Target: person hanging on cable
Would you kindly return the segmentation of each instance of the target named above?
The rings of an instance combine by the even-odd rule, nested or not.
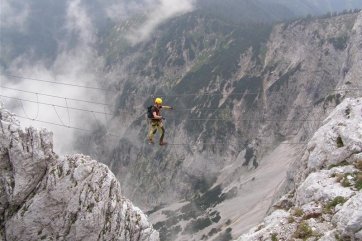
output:
[[[159,142],[160,145],[165,145],[168,143],[163,140],[164,139],[165,131],[162,120],[166,119],[162,117],[161,113],[161,109],[165,108],[163,109],[173,110],[173,108],[169,106],[163,106],[162,103],[162,99],[160,98],[156,98],[153,105],[148,107],[147,116],[150,121],[150,126],[148,136],[148,140],[150,144],[154,144],[153,138],[157,131],[158,130],[159,130],[161,134]]]

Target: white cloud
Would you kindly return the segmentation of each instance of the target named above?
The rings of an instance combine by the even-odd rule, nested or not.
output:
[[[148,0],[146,5],[151,6],[150,11],[147,15],[147,19],[141,26],[136,29],[131,30],[127,38],[131,43],[136,44],[148,39],[153,30],[159,25],[166,20],[179,15],[189,12],[193,10],[193,6],[194,0],[186,0],[182,1],[178,0],[162,0],[152,1]]]
[[[54,61],[50,62],[46,59],[29,58],[32,53],[27,52],[14,60],[10,63],[7,72],[19,76],[66,83],[89,86],[98,86],[100,78],[99,70],[103,68],[103,59],[98,56],[94,48],[95,38],[94,27],[84,6],[82,5],[80,0],[68,0],[66,19],[64,26],[67,31],[67,35],[60,41],[67,42],[75,40],[75,46],[68,48],[66,43],[62,46],[59,46],[59,50]],[[27,93],[6,89],[1,89],[2,96],[3,95],[58,105],[90,110],[101,112],[110,112],[104,106],[89,104],[81,102],[69,100],[70,99],[78,99],[89,100],[97,102],[105,102],[103,91],[80,88],[72,86],[66,86],[28,80],[21,80],[12,78],[4,73],[0,73],[1,84],[11,88],[57,96],[67,97],[68,100]],[[6,108],[21,116],[32,118],[36,118],[38,120],[88,129],[92,129],[92,125],[96,120],[104,123],[106,119],[104,115],[90,113],[64,108],[49,106],[30,102],[11,100],[2,98]],[[66,153],[74,150],[74,144],[75,136],[80,133],[76,130],[24,119],[20,119],[23,126],[34,126],[40,128],[46,128],[54,132],[54,138],[56,151],[62,153]]]
[[[108,17],[112,19],[113,21],[118,22],[124,20],[131,15],[138,12],[141,12],[144,7],[145,7],[144,4],[133,2],[125,3],[124,1],[114,0],[117,2],[112,1],[107,7],[106,5],[105,11]]]
[[[27,3],[25,2],[22,4],[17,4],[12,1],[8,0],[1,0],[0,5],[1,8],[0,13],[0,28],[6,27],[7,28],[12,28],[17,27],[18,31],[22,31],[26,22],[26,20],[29,14],[29,7]]]
[[[54,60],[40,59],[30,50],[26,51],[19,57],[8,63],[7,73],[25,77],[90,86],[102,86],[104,59],[98,55],[95,48],[96,40],[96,30],[91,19],[92,15],[88,12],[86,7],[88,3],[84,0],[67,0],[65,21],[61,29],[66,31],[58,40],[58,51]],[[193,0],[180,1],[172,0],[149,0],[127,3],[116,0],[110,0],[102,5],[106,10],[107,14],[115,20],[126,18],[136,13],[148,13],[146,20],[139,28],[133,30],[129,37],[133,42],[144,41],[159,24],[174,16],[191,11],[193,7]],[[41,105],[34,103],[14,101],[3,99],[7,108],[19,115],[40,120],[89,129],[92,129],[95,118],[103,124],[106,120],[105,115],[82,112],[63,108]],[[106,93],[98,90],[93,90],[74,87],[57,85],[27,80],[22,81],[8,77],[5,73],[0,73],[2,84],[17,89],[77,99],[91,100],[98,102],[106,102]],[[80,132],[62,127],[21,119],[23,126],[29,126],[44,127],[54,132],[55,147],[59,153],[66,153],[74,150],[75,135]],[[89,104],[62,99],[1,89],[1,93],[4,95],[59,105],[110,113],[110,109],[104,109],[104,106]],[[12,23],[21,24],[27,23],[25,13],[21,17],[9,0],[0,0],[6,4],[6,14],[12,18]],[[118,3],[117,8],[110,10],[109,6],[114,6]]]
[[[74,33],[78,33],[79,37],[79,43],[85,47],[86,47],[86,45],[94,43],[95,38],[94,35],[94,30],[91,19],[90,19],[88,14],[85,9],[81,4],[81,0],[71,0],[69,3],[67,11],[67,21],[66,26],[69,31]]]

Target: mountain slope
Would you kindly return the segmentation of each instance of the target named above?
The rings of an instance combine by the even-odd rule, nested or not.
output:
[[[218,240],[218,236],[235,237],[247,230],[241,224],[240,218],[253,208],[232,213],[228,207],[242,200],[249,205],[265,200],[254,220],[245,219],[251,225],[261,219],[276,196],[288,187],[281,172],[277,179],[282,183],[252,182],[254,171],[272,164],[280,151],[289,153],[295,159],[280,161],[285,165],[297,159],[307,141],[319,127],[323,119],[347,96],[359,96],[359,77],[361,73],[361,35],[362,13],[346,14],[329,18],[305,19],[277,25],[272,28],[264,25],[254,26],[235,25],[198,13],[192,13],[180,17],[160,27],[149,42],[143,43],[126,52],[121,52],[109,57],[108,86],[116,90],[116,94],[108,99],[114,104],[115,118],[110,122],[111,129],[99,129],[96,140],[86,135],[78,144],[109,165],[122,181],[124,192],[138,203],[154,210],[150,211],[163,240],[192,237]],[[146,145],[147,123],[144,116],[145,107],[151,103],[153,96],[163,96],[165,103],[176,107],[176,111],[166,113],[166,137],[172,145],[164,149]],[[107,133],[117,133],[122,137],[116,146],[104,141]],[[253,188],[263,187],[264,196],[254,197]],[[112,39],[108,48],[117,49],[117,37]],[[107,40],[104,47],[107,53]],[[103,132],[105,138],[99,139]]]
[[[353,10],[362,8],[362,3],[357,0],[351,0],[347,1],[343,0],[316,0],[318,1],[310,0],[256,0],[252,1],[248,0],[227,0],[222,2],[215,0],[199,0],[196,5],[200,9],[202,9],[212,15],[230,21],[237,23],[254,22],[272,22],[283,21],[295,18],[302,17],[309,15],[322,15],[328,13],[332,13]]]
[[[192,15],[185,16],[170,23],[170,29],[160,29],[156,38],[141,46],[141,50],[117,58],[109,74],[112,78],[117,75],[116,81],[108,81],[121,90],[113,98],[115,104],[114,111],[117,116],[111,124],[125,133],[117,148],[112,152],[106,161],[103,156],[102,160],[110,164],[115,171],[138,172],[138,161],[127,162],[126,156],[132,156],[140,160],[144,158],[151,160],[158,155],[165,163],[173,162],[170,176],[184,175],[174,165],[181,162],[186,166],[191,163],[196,167],[203,162],[208,164],[208,171],[213,172],[235,158],[244,151],[254,153],[244,164],[250,167],[257,167],[257,161],[252,161],[262,157],[264,147],[257,149],[261,145],[272,146],[295,136],[301,142],[311,134],[319,125],[318,120],[327,114],[330,109],[347,94],[355,95],[357,91],[342,91],[358,84],[357,80],[360,73],[359,46],[360,37],[359,33],[360,14],[351,14],[328,19],[306,20],[275,26],[270,36],[268,27],[262,28],[256,32],[247,28],[241,28],[218,21]],[[176,107],[176,111],[167,113],[167,135],[172,143],[197,143],[193,147],[181,146],[160,150],[143,145],[148,126],[144,119],[145,108],[152,100],[152,95],[165,95],[165,103]],[[214,159],[192,161],[198,153],[208,152]],[[150,176],[163,176],[156,168],[149,166]],[[209,25],[220,31],[207,32]],[[95,151],[95,156],[98,149],[93,147],[87,151]],[[135,106],[134,111],[128,111],[130,106]],[[120,118],[123,122],[122,126],[118,125]],[[110,147],[103,146],[100,150],[105,150]],[[340,93],[333,89],[341,89]]]
[[[82,49],[77,49],[77,45],[87,44],[86,51],[92,50],[90,64],[85,66],[87,73],[94,71],[101,76],[98,85],[111,90],[106,97],[113,115],[104,126],[97,123],[93,134],[80,137],[76,147],[108,164],[121,183],[123,193],[143,208],[148,209],[156,226],[161,232],[161,239],[231,239],[241,234],[250,225],[258,222],[277,196],[290,188],[287,182],[283,182],[287,165],[300,156],[306,143],[322,123],[323,119],[347,96],[360,96],[362,19],[361,13],[333,15],[335,17],[309,18],[276,25],[261,24],[254,20],[261,18],[262,22],[271,22],[290,17],[300,10],[298,15],[326,9],[332,10],[357,1],[343,1],[343,5],[333,5],[339,1],[323,1],[321,5],[313,1],[275,1],[228,1],[224,4],[214,0],[210,5],[211,9],[201,8],[191,13],[179,16],[159,26],[147,40],[141,43],[129,43],[129,31],[142,25],[146,15],[141,14],[115,24],[104,19],[103,6],[97,0],[87,4],[79,0],[66,2],[71,23],[87,23],[74,29],[70,23],[63,43],[63,32],[54,30],[64,27],[64,3],[46,5],[53,14],[31,15],[30,21],[25,21],[25,29],[7,28],[3,49],[10,50],[0,57],[5,68],[30,48],[35,50],[34,56],[43,56],[49,66],[57,53],[57,47],[61,46],[65,53],[74,48],[83,53]],[[165,113],[166,137],[171,144],[165,149],[145,144],[148,124],[144,117],[145,107],[151,104],[154,96],[162,96],[166,104],[175,105],[176,111]],[[43,27],[56,26],[47,34],[42,32]],[[31,12],[38,10],[38,3],[31,3]],[[90,29],[96,21],[97,38]],[[233,208],[240,202],[246,203],[242,209]],[[95,64],[96,55],[101,56],[101,65]],[[21,42],[32,47],[17,48]],[[78,16],[88,21],[76,21]],[[104,70],[98,70],[105,60]],[[81,162],[84,157],[73,157]],[[288,158],[280,154],[288,152]],[[223,6],[228,10],[226,15]],[[18,70],[19,64],[13,67]]]
[[[12,114],[1,107],[0,111],[1,127],[0,141],[1,145],[0,150],[0,181],[1,185],[0,192],[0,240],[51,240],[55,239],[76,240],[108,240],[115,239],[119,240],[150,241],[159,240],[158,232],[154,230],[144,214],[128,200],[121,195],[120,184],[106,166],[90,159],[90,157],[78,154],[59,158],[53,151],[52,134],[44,129],[40,130],[29,128],[24,131],[20,129],[19,124]]]
[[[297,238],[306,239],[315,237],[319,240],[362,240],[362,225],[360,221],[362,217],[362,115],[362,98],[356,99],[346,99],[337,107],[323,123],[322,127],[317,131],[309,142],[307,149],[303,156],[290,171],[290,179],[295,185],[293,189],[278,202],[274,206],[274,212],[264,219],[264,221],[239,238],[238,241],[267,240],[271,239],[286,240]]]
[[[97,32],[97,36],[103,36],[105,30],[116,21],[122,20],[126,24],[136,18],[142,22],[150,9],[141,9],[151,6],[151,11],[157,4],[142,0],[138,1],[123,1],[109,0],[101,2],[94,0],[69,0],[60,2],[40,0],[36,1],[30,1],[25,4],[20,0],[4,1],[3,6],[2,24],[0,26],[1,36],[0,47],[2,51],[0,58],[0,67],[4,70],[10,70],[13,64],[17,64],[16,60],[23,58],[35,61],[41,61],[50,67],[60,52],[73,50],[81,40],[78,31],[73,28],[75,23],[71,23],[69,18],[72,13],[69,11],[72,6],[79,7],[76,11],[75,17],[83,18],[83,21],[76,21],[82,26],[83,30]],[[297,0],[227,0],[222,2],[215,0],[196,0],[194,5],[196,10],[201,11],[212,16],[236,23],[275,22],[310,15],[318,15],[362,8],[362,3],[358,0],[320,0],[316,1],[306,0],[301,1]],[[91,26],[87,26],[86,19],[80,15],[84,12],[91,22]]]

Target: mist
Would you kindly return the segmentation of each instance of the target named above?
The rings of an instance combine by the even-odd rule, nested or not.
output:
[[[100,55],[98,51],[100,32],[108,27],[115,26],[123,22],[132,21],[137,18],[131,28],[122,33],[131,46],[135,46],[143,41],[147,41],[158,26],[172,18],[192,11],[198,8],[205,8],[213,5],[215,1],[189,0],[182,1],[170,0],[138,0],[134,1],[124,0],[71,0],[59,1],[37,0],[26,1],[22,0],[1,0],[0,43],[0,77],[1,85],[8,88],[1,88],[1,95],[35,101],[33,103],[0,97],[5,107],[17,114],[29,118],[20,120],[24,126],[44,127],[54,132],[55,146],[60,153],[75,152],[73,143],[80,131],[62,126],[70,126],[93,131],[99,124],[107,126],[114,110],[112,96],[116,96],[116,89],[111,94],[106,90],[100,90],[47,83],[25,79],[10,77],[10,75],[100,88],[111,85],[107,80],[115,83],[121,79],[119,75],[127,76],[127,69],[120,66],[110,74],[106,70],[105,57]],[[320,1],[318,5],[332,11],[331,5]],[[105,105],[75,101],[69,99],[77,99],[106,104]],[[359,6],[356,0],[351,0],[348,6],[353,7]],[[55,107],[47,105],[37,104],[37,102],[52,104],[64,107]],[[54,123],[53,125],[35,121],[28,120],[33,119]],[[61,96],[61,98],[49,97],[40,94]],[[236,1],[228,4],[232,6],[243,1]],[[123,129],[116,133],[122,138]],[[85,109],[90,111],[73,110],[69,108]],[[284,3],[284,0],[268,2],[275,2]],[[33,92],[25,93],[18,90]],[[201,1],[205,5],[198,5]]]
[[[0,27],[15,27],[24,26],[24,23],[27,18],[29,14],[29,7],[27,3],[22,4],[17,6],[17,4],[11,1],[12,2],[5,0],[1,2],[1,16]],[[18,31],[21,31],[21,28],[19,28]]]
[[[33,1],[25,3],[20,0],[13,1],[7,0],[2,0],[1,32],[7,33],[1,37],[1,52],[3,56],[0,60],[0,73],[1,89],[1,101],[7,109],[19,116],[24,117],[19,119],[23,127],[33,126],[39,128],[46,128],[54,133],[55,150],[62,154],[76,152],[74,148],[74,142],[79,134],[92,131],[100,125],[105,126],[112,117],[113,106],[106,97],[110,96],[107,90],[103,90],[105,78],[104,67],[104,57],[99,55],[96,48],[99,28],[108,18],[115,23],[123,21],[137,13],[145,13],[145,21],[129,32],[128,39],[132,44],[146,40],[158,25],[172,17],[192,10],[192,0],[180,2],[173,0],[118,1],[110,0],[105,2],[98,1],[68,0],[62,3],[51,3],[44,1]],[[100,89],[87,88],[36,81],[31,79],[59,82],[82,86],[94,87]],[[88,103],[71,99],[91,101],[104,104]],[[17,78],[12,76],[24,77],[29,79]],[[87,110],[89,111],[75,110],[71,108]],[[49,95],[62,97],[61,98],[51,97]]]
[[[89,89],[43,82],[26,79],[12,78],[11,75],[42,80],[88,86],[96,86],[103,67],[102,57],[97,56],[94,47],[96,39],[93,24],[80,0],[67,1],[65,20],[62,30],[66,33],[64,37],[56,40],[59,44],[55,57],[53,61],[48,58],[37,58],[33,49],[29,49],[8,63],[6,70],[1,70],[1,85],[7,88],[2,88],[1,95],[35,102],[35,103],[2,97],[1,100],[6,108],[18,115],[24,117],[19,119],[23,127],[32,126],[40,128],[46,128],[54,133],[54,139],[56,151],[62,153],[73,152],[73,140],[80,130],[62,127],[67,126],[90,130],[95,121],[105,122],[105,115],[100,116],[93,113],[69,109],[73,108],[90,110],[100,112],[108,112],[103,106],[70,100],[75,99],[104,102],[105,93],[98,90]],[[27,31],[32,31],[26,27],[26,19],[9,22],[4,28],[10,28],[15,27]],[[5,16],[13,13],[14,8],[6,8]],[[58,96],[64,98],[58,98],[42,95],[42,94]],[[40,94],[26,93],[21,91],[35,92]],[[11,5],[5,1],[5,5]],[[47,105],[37,103],[47,103]],[[74,47],[69,48],[70,44]],[[55,123],[49,124],[43,122]],[[58,107],[63,106],[68,108]]]
[[[138,28],[131,30],[127,37],[129,41],[133,44],[137,44],[143,41],[148,39],[150,35],[157,26],[168,19],[172,17],[186,13],[192,11],[194,7],[194,0],[186,0],[182,1],[174,0],[163,0],[151,1],[149,0],[145,2],[148,6],[146,9],[150,12],[146,14],[146,20]]]

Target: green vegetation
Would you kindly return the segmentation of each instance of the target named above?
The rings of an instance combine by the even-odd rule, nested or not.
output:
[[[234,83],[234,93],[249,92],[254,92],[256,93],[262,90],[262,78],[253,76],[246,75],[238,81],[239,82]],[[256,101],[257,95],[247,95],[243,98],[245,98],[245,104],[246,108],[252,109],[256,107],[254,102]]]
[[[92,203],[88,205],[87,210],[88,212],[92,212],[92,211],[95,206],[95,205],[96,204]]]
[[[295,238],[299,238],[305,240],[313,236],[313,232],[311,228],[310,227],[307,222],[303,221],[298,225],[296,232],[295,230],[294,236]]]
[[[356,174],[355,187],[358,191],[362,190],[362,172],[360,172]]]
[[[195,178],[192,183],[192,186],[194,190],[202,193],[206,193],[211,187],[215,182],[217,178],[213,176],[214,177],[205,177]]]
[[[165,232],[160,232],[160,240],[175,240],[180,232],[182,231],[182,229],[180,225],[175,225],[177,226],[173,226],[166,230],[165,230],[162,228],[157,230],[161,230]]]
[[[215,240],[222,241],[229,241],[233,240],[233,238],[231,234],[232,229],[231,228],[227,228],[225,232],[224,233],[219,235]]]
[[[337,164],[333,164],[328,167],[328,169],[331,169],[335,167],[346,166],[350,164],[345,160],[343,161],[342,162]]]
[[[256,230],[256,232],[259,231],[264,228],[264,224],[263,226],[262,224],[258,226]]]
[[[295,221],[295,220],[293,216],[289,216],[288,219],[288,223],[294,223]]]
[[[345,114],[347,118],[351,118],[350,117],[351,110],[350,107],[347,107],[345,111]]]
[[[348,187],[352,186],[352,185],[348,178],[346,178],[350,175],[346,174],[344,178],[343,178],[341,183],[343,187]]]
[[[311,212],[313,213],[309,213],[303,216],[303,219],[306,220],[313,218],[315,219],[320,217],[322,214],[318,212]]]
[[[63,174],[63,167],[60,165],[57,166],[58,174],[59,179]]]
[[[338,197],[335,197],[332,201],[328,202],[324,208],[324,212],[328,213],[332,213],[334,209],[338,204],[342,204],[346,202],[346,199],[345,198],[341,196],[336,196]]]
[[[219,228],[212,228],[208,234],[205,238],[206,239],[208,235],[210,237],[217,233],[221,231],[221,229]]]
[[[333,177],[336,177],[336,181],[340,183],[344,187],[350,187],[354,186],[358,191],[362,189],[362,172],[355,172],[353,173],[343,173],[345,174],[338,173],[333,175]]]
[[[237,187],[233,187],[233,188],[228,191],[229,192],[223,193],[222,192],[221,197],[227,199],[231,199],[237,196],[238,192],[238,188]]]
[[[333,103],[331,102],[335,101],[333,102],[337,105],[341,103],[343,98],[343,96],[342,95],[338,93],[339,94],[335,94],[329,95],[325,98],[325,102],[329,103]]]
[[[257,29],[252,26],[231,27],[230,25],[220,25],[218,22],[218,25],[225,27],[227,31],[223,36],[219,38],[220,45],[211,56],[200,56],[202,61],[198,61],[196,67],[193,68],[193,71],[188,73],[177,86],[177,89],[187,93],[190,89],[197,90],[204,86],[211,81],[216,80],[219,76],[223,79],[229,79],[231,77],[238,67],[240,55],[252,47],[255,60],[260,53],[263,44],[269,36],[271,30],[271,26],[261,26]]]
[[[341,137],[339,136],[338,135],[336,142],[338,148],[340,148],[344,146],[344,144]]]
[[[212,223],[211,219],[209,218],[199,218],[196,220],[194,220],[189,223],[185,228],[183,232],[184,234],[191,233],[191,234],[196,233],[201,230],[202,230],[207,227],[211,225]]]
[[[298,217],[302,217],[304,214],[303,210],[300,208],[295,208],[294,211],[294,216]]]
[[[342,239],[339,234],[336,233],[335,235],[335,239],[338,241],[342,241]]]
[[[157,229],[160,233],[161,240],[173,240],[168,237],[176,231],[174,226],[183,221],[190,221],[186,226],[183,232],[186,233],[195,233],[199,231],[204,229],[209,226],[220,221],[221,217],[219,213],[215,211],[209,214],[207,213],[207,209],[215,206],[220,203],[226,199],[228,195],[222,193],[221,186],[217,186],[198,197],[195,197],[193,201],[176,211],[177,214],[170,217],[165,221],[159,222],[154,225],[155,229]],[[181,230],[177,231],[181,233]]]
[[[332,44],[336,50],[343,50],[347,47],[347,43],[349,39],[347,35],[343,35],[341,36],[330,38],[329,37],[328,42]]]
[[[221,217],[219,212],[217,211],[215,211],[211,213],[210,216],[211,221],[215,222],[213,223],[218,223],[220,221]]]
[[[255,158],[255,153],[254,155],[255,150],[253,148],[247,147],[246,150],[244,157],[245,159],[245,163],[244,161],[243,166],[248,166],[250,161],[254,158]]]
[[[272,241],[278,241],[277,234],[275,233],[274,232],[271,236]]]
[[[356,161],[354,165],[355,165],[356,168],[362,171],[362,160],[357,160],[359,161]]]

